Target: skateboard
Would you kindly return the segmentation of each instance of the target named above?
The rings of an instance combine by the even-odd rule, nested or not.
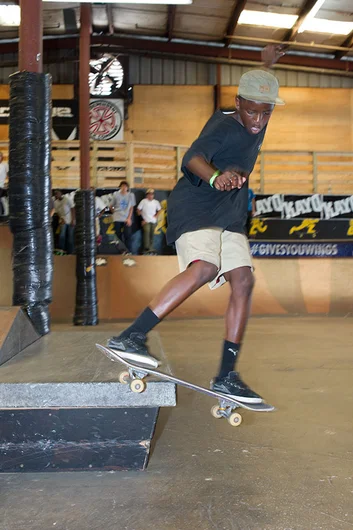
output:
[[[139,393],[143,392],[146,388],[146,383],[143,379],[149,375],[155,376],[156,378],[176,384],[204,394],[217,399],[218,403],[211,408],[211,414],[215,419],[226,418],[231,426],[239,426],[242,421],[242,416],[238,412],[234,412],[235,409],[241,408],[256,412],[270,412],[275,410],[275,407],[264,402],[254,404],[241,402],[232,397],[194,384],[177,378],[173,376],[147,366],[134,364],[121,357],[116,351],[100,344],[96,344],[97,348],[108,357],[111,361],[118,362],[126,366],[129,369],[120,373],[118,377],[119,383],[128,384],[132,392]]]

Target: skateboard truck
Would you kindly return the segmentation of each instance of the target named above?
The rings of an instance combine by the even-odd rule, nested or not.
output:
[[[211,409],[211,414],[214,418],[219,419],[223,417],[233,426],[239,426],[242,421],[242,416],[237,412],[233,412],[238,406],[231,402],[225,399],[219,399],[219,405],[214,405]],[[146,384],[143,379],[150,374],[142,370],[137,370],[130,368],[127,370],[119,373],[118,377],[119,383],[128,384],[131,391],[137,393],[142,393],[146,388]]]
[[[223,417],[227,419],[228,423],[233,426],[239,426],[242,421],[242,415],[237,412],[233,412],[236,408],[240,408],[229,401],[219,399],[219,405],[214,405],[211,409],[211,413],[214,418],[219,419]]]

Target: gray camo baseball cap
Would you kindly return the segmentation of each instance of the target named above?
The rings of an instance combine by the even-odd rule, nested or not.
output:
[[[263,70],[252,70],[242,75],[239,84],[238,91],[238,95],[248,100],[264,103],[268,103],[278,105],[284,105],[285,103],[282,99],[278,97],[279,85],[277,78],[268,72]]]

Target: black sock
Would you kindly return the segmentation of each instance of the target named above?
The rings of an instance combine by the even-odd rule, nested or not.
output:
[[[240,345],[226,340],[224,340],[222,356],[218,377],[223,377],[227,376],[230,371],[234,371],[235,366],[240,349]]]
[[[161,320],[156,315],[148,306],[137,318],[122,334],[124,337],[132,332],[138,332],[146,334],[156,326]]]

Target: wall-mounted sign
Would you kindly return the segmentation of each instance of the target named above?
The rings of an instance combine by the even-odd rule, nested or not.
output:
[[[305,217],[327,219],[342,218],[353,218],[353,196],[327,195],[318,194],[306,195],[286,195],[282,194],[264,195],[259,194],[256,198],[256,211],[258,215],[269,217],[280,217],[283,219],[304,218]]]
[[[98,99],[96,100],[91,100],[90,105],[90,135],[93,140],[107,140],[122,141],[124,137],[124,100],[111,100]]]
[[[54,140],[72,140],[77,139],[78,123],[78,100],[58,99],[52,101],[52,136]],[[9,122],[9,117],[10,109],[8,100],[0,100],[0,125],[7,125]]]
[[[286,243],[266,242],[257,243],[257,242],[250,241],[251,252],[253,257],[268,258],[318,258],[353,257],[353,242],[341,242],[335,243],[317,242],[316,243],[310,242],[290,242]]]
[[[353,219],[326,220],[305,218],[293,219],[255,218],[252,219],[249,234],[250,239],[273,241],[310,240],[339,240],[343,241],[348,240],[353,240]]]

